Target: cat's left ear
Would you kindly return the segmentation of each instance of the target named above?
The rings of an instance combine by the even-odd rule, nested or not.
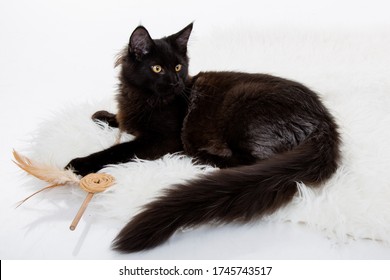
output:
[[[183,29],[177,33],[170,36],[169,37],[169,38],[177,47],[181,52],[186,53],[187,51],[187,44],[193,27],[193,23],[191,23]]]

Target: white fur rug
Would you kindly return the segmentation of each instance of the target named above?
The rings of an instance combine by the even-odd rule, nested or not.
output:
[[[390,32],[382,30],[336,31],[304,30],[253,30],[241,26],[241,30],[215,30],[206,35],[196,34],[189,47],[193,74],[201,70],[233,70],[268,73],[298,80],[320,93],[324,101],[336,117],[340,126],[343,140],[343,163],[335,176],[320,189],[315,191],[303,185],[292,203],[267,218],[277,221],[290,221],[294,223],[304,223],[323,232],[328,236],[343,241],[365,238],[390,242],[390,149],[388,145],[390,134],[390,58],[388,50],[390,43]],[[105,193],[95,195],[89,211],[95,213],[95,222],[104,222],[107,218],[123,225],[138,211],[141,206],[152,199],[162,189],[203,172],[207,172],[213,168],[193,165],[191,159],[183,156],[168,155],[157,161],[139,161],[108,167],[103,171],[114,175],[118,183]],[[65,105],[62,112],[57,112],[38,128],[28,154],[36,160],[62,167],[72,158],[86,155],[114,144],[117,136],[117,130],[97,125],[90,120],[90,116],[97,110],[105,109],[115,112],[114,94],[106,100],[93,103],[78,101],[76,105]],[[84,195],[80,189],[72,188],[59,192],[48,192],[49,199],[68,198],[72,195]],[[132,136],[123,136],[122,141],[128,140]]]

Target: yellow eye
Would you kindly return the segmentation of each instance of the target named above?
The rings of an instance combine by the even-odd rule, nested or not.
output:
[[[151,66],[151,67],[153,71],[153,72],[157,73],[161,73],[162,71],[162,67],[159,65],[153,65],[155,66]]]
[[[180,64],[179,64],[175,66],[175,71],[178,72],[182,69],[182,65]]]

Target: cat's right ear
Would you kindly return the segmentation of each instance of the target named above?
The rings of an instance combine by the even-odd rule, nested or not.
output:
[[[129,52],[134,55],[137,60],[142,60],[143,56],[144,56],[150,52],[154,44],[153,40],[150,36],[147,30],[142,26],[138,26],[133,32],[130,37],[129,42]]]

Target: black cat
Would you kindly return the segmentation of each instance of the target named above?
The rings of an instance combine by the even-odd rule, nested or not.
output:
[[[118,235],[113,244],[114,249],[125,252],[133,252],[151,248],[165,241],[180,227],[210,222],[224,223],[229,222],[245,222],[272,212],[289,202],[297,191],[297,181],[317,186],[333,174],[338,167],[340,138],[334,119],[314,92],[299,83],[268,75],[227,72],[202,72],[193,77],[188,76],[187,44],[193,25],[190,24],[178,33],[158,40],[153,40],[146,29],[140,25],[133,31],[128,45],[116,63],[121,66],[119,93],[117,97],[119,109],[117,115],[102,111],[96,113],[92,118],[104,120],[135,136],[133,141],[120,144],[86,157],[73,159],[67,167],[82,175],[97,171],[106,165],[127,162],[136,156],[145,159],[156,159],[168,153],[182,152],[193,157],[198,161],[220,167],[220,170],[183,184],[170,187],[164,194],[145,206],[142,212],[135,216]]]

